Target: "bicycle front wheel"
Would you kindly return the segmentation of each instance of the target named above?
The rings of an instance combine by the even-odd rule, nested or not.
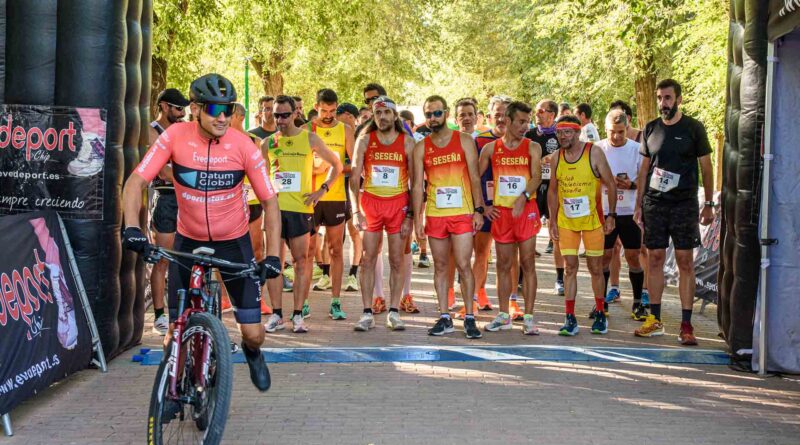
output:
[[[177,400],[169,396],[170,376],[170,357],[166,356],[158,368],[151,398],[148,422],[148,444],[176,444],[189,443],[218,444],[223,436],[231,400],[233,374],[229,335],[219,319],[208,313],[196,313],[191,316],[182,337],[176,388]]]

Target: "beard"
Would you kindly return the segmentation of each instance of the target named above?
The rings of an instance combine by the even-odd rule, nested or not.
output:
[[[670,108],[668,107],[664,107],[660,110],[662,118],[665,120],[671,120],[676,114],[678,110],[678,106],[677,103]]]
[[[329,118],[324,118],[320,119],[321,122],[326,125],[329,125],[333,123],[335,118],[331,117]]]
[[[443,129],[446,125],[443,121],[442,123],[434,124],[429,124],[429,127],[432,132],[437,133]]]
[[[169,124],[173,124],[181,120],[179,117],[169,114],[167,116],[167,120],[171,123]]]

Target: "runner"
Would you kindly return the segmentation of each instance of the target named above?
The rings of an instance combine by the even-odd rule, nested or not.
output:
[[[480,338],[483,334],[477,329],[470,301],[474,291],[474,281],[470,261],[473,248],[472,230],[478,230],[483,224],[483,200],[477,168],[477,154],[471,137],[448,128],[446,124],[448,116],[447,104],[444,98],[435,95],[427,98],[423,105],[426,121],[432,133],[415,146],[413,154],[413,198],[415,222],[418,240],[430,235],[431,249],[434,260],[434,283],[441,314],[434,326],[428,331],[429,335],[440,336],[454,331],[453,322],[448,311],[447,298],[447,260],[450,250],[454,251],[457,268],[460,276],[466,310],[464,329],[467,338]],[[422,220],[423,200],[423,175],[428,178],[426,220]]]
[[[600,139],[599,133],[595,125],[592,120],[593,111],[590,105],[586,103],[580,103],[575,110],[575,116],[581,121],[581,129],[580,140],[583,142],[598,142]]]
[[[617,199],[615,229],[605,237],[605,251],[603,259],[603,270],[605,285],[607,289],[610,272],[609,268],[614,254],[619,254],[615,247],[619,239],[622,243],[629,268],[629,277],[633,291],[632,318],[643,321],[648,314],[646,308],[642,303],[642,291],[644,280],[644,273],[639,258],[642,233],[633,218],[637,192],[636,183],[643,157],[639,154],[639,143],[627,138],[628,118],[623,110],[611,110],[604,121],[608,138],[598,142],[597,146],[603,150],[617,186]],[[609,211],[608,198],[608,190],[603,186],[603,209],[606,215]],[[608,289],[605,293],[607,304],[612,294]]]
[[[151,222],[150,226],[154,241],[158,245],[168,249],[173,247],[177,223],[177,201],[172,180],[172,168],[168,163],[152,181],[151,185],[154,191]],[[189,102],[177,89],[172,88],[161,91],[156,99],[159,110],[157,119],[150,123],[149,134],[149,145],[152,146],[160,135],[173,124],[182,120],[185,116],[185,107],[189,106]],[[153,265],[150,277],[151,293],[153,301],[154,321],[152,330],[161,335],[165,335],[169,327],[169,319],[164,309],[164,300],[166,284],[166,276],[169,264],[165,259]]]
[[[311,248],[313,253],[318,242],[322,243],[323,250],[327,250],[328,264],[320,264],[323,274],[314,286],[314,290],[331,290],[331,301],[328,315],[335,320],[346,320],[346,313],[342,311],[340,298],[344,266],[343,249],[345,222],[351,218],[346,202],[346,189],[344,176],[340,175],[331,183],[329,192],[322,196],[314,209],[314,227],[325,226],[325,237],[321,238],[315,234],[311,238]],[[317,93],[315,107],[320,115],[318,119],[308,124],[309,131],[316,134],[341,162],[352,155],[354,140],[352,128],[336,119],[336,110],[338,106],[338,96],[332,89],[322,89]],[[314,184],[322,184],[328,177],[330,166],[323,162],[317,167],[315,159]],[[310,313],[307,300],[303,306],[303,317],[308,317]],[[344,173],[350,175],[349,166],[345,168]]]
[[[274,100],[273,96],[264,96],[259,99],[258,105],[259,107],[258,118],[259,126],[247,131],[262,140],[267,138],[271,135],[278,131],[277,130],[272,108]]]
[[[524,271],[523,294],[525,298],[525,311],[522,331],[524,335],[538,335],[539,331],[533,319],[533,311],[536,295],[537,279],[535,265],[535,254],[536,236],[541,227],[540,217],[535,195],[541,181],[541,158],[542,150],[539,144],[524,137],[530,126],[532,108],[523,102],[511,102],[505,112],[506,129],[502,138],[488,144],[481,150],[479,165],[481,173],[492,167],[494,186],[493,205],[487,209],[487,217],[492,220],[491,234],[495,242],[497,257],[497,284],[500,303],[500,312],[493,321],[484,326],[485,330],[492,332],[512,328],[512,320],[509,313],[509,296],[516,277],[511,275],[511,266],[515,258],[519,258],[519,263]]]
[[[593,294],[597,307],[602,307],[604,300],[604,283],[602,268],[604,233],[608,234],[615,228],[616,200],[609,201],[609,215],[604,219],[601,210],[601,179],[608,189],[610,196],[616,196],[616,186],[604,154],[590,142],[584,143],[579,140],[580,122],[575,116],[563,116],[556,120],[556,132],[560,146],[559,155],[550,162],[555,175],[551,180],[548,195],[549,210],[554,219],[549,228],[552,239],[558,243],[565,260],[565,300],[566,311],[565,324],[559,329],[559,335],[573,336],[578,334],[579,329],[575,313],[575,299],[577,292],[578,248],[582,240],[586,250],[586,264],[591,276]],[[595,318],[591,333],[602,334],[608,333],[608,320],[602,311]]]
[[[124,224],[123,243],[126,248],[143,253],[148,250],[148,242],[138,226],[142,192],[168,162],[172,162],[179,208],[174,248],[179,251],[190,252],[197,247],[206,246],[215,250],[215,257],[238,263],[255,262],[248,232],[248,210],[243,197],[242,179],[248,177],[264,209],[267,221],[268,257],[260,264],[269,279],[280,275],[280,261],[277,255],[281,223],[275,191],[269,179],[265,161],[252,141],[241,133],[228,130],[236,96],[235,89],[228,79],[216,74],[207,74],[193,81],[190,87],[191,106],[195,121],[173,124],[161,135],[126,181],[123,191]],[[262,392],[270,387],[269,373],[260,350],[265,335],[260,325],[261,287],[257,280],[238,278],[226,282],[235,306],[234,314],[242,335],[242,346],[249,368],[252,382]],[[170,264],[170,321],[177,319],[177,291],[189,282],[190,264]],[[171,323],[165,341],[165,348],[175,324]]]
[[[541,175],[542,181],[537,193],[537,205],[543,217],[548,224],[552,223],[547,202],[548,191],[552,174],[551,160],[558,151],[559,145],[556,135],[555,120],[558,113],[558,106],[553,100],[545,99],[536,104],[535,125],[537,126],[526,133],[526,137],[539,144],[542,149],[542,170]],[[554,254],[554,263],[556,271],[556,280],[554,284],[554,292],[560,296],[564,296],[564,260],[560,251],[551,238],[545,252]]]
[[[275,180],[279,188],[278,202],[280,207],[282,226],[281,237],[287,241],[293,260],[294,275],[293,298],[294,311],[292,315],[293,333],[303,333],[308,331],[303,315],[303,306],[308,297],[312,272],[312,258],[309,253],[310,235],[314,230],[313,221],[314,206],[329,190],[342,170],[342,166],[335,153],[328,149],[318,136],[294,125],[295,109],[294,101],[290,96],[276,96],[273,111],[279,131],[261,145],[267,148],[267,155],[270,160],[274,157],[277,162]],[[284,329],[282,309],[282,279],[268,280],[268,289],[274,312],[263,328],[269,333]],[[314,190],[313,157],[315,153],[333,167],[329,171],[327,179]]]
[[[664,335],[664,329],[661,319],[661,299],[664,286],[663,266],[670,237],[675,248],[675,256],[679,272],[679,290],[682,308],[682,320],[678,340],[684,345],[696,345],[697,341],[694,335],[691,321],[695,284],[693,249],[700,245],[698,215],[700,224],[707,225],[713,221],[713,208],[717,205],[713,200],[713,172],[710,157],[711,149],[705,128],[702,123],[682,113],[679,108],[682,101],[681,86],[671,78],[657,83],[656,94],[661,117],[649,122],[645,128],[640,152],[644,157],[639,175],[639,188],[641,192],[637,204],[637,218],[644,221],[644,242],[649,251],[649,286],[651,302],[651,313],[640,328],[635,330],[635,335],[645,337]],[[705,197],[705,201],[701,212],[697,199],[698,179],[698,163],[695,159],[699,160]]]
[[[372,102],[373,112],[373,121],[357,140],[351,179],[352,201],[356,210],[354,214],[357,227],[364,232],[363,242],[364,250],[360,280],[363,306],[363,314],[353,328],[357,331],[367,331],[374,326],[374,314],[372,309],[376,262],[381,261],[380,252],[384,230],[387,234],[390,271],[390,306],[386,321],[387,328],[394,330],[405,330],[405,324],[399,317],[399,308],[403,290],[401,286],[407,267],[404,255],[413,226],[412,221],[413,215],[409,208],[409,183],[412,170],[411,157],[415,142],[404,130],[394,102],[386,96],[381,96]],[[359,186],[363,176],[364,192],[360,193]]]

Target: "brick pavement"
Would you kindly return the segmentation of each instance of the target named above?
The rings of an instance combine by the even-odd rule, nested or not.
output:
[[[271,364],[274,386],[267,394],[260,394],[251,387],[245,365],[236,365],[233,403],[225,437],[225,443],[290,443],[361,444],[499,442],[609,444],[624,443],[797,444],[800,436],[800,378],[766,378],[734,372],[723,366],[667,365],[635,363],[565,363],[530,361],[526,362],[468,362],[321,364]],[[675,337],[680,311],[673,289],[665,297],[664,315],[669,336],[651,340],[637,339],[630,334],[636,323],[627,317],[630,293],[623,271],[623,305],[612,305],[610,335],[593,337],[585,328],[577,338],[563,338],[553,334],[562,321],[563,303],[549,289],[555,275],[547,254],[539,260],[539,293],[536,315],[545,332],[540,337],[523,337],[518,331],[488,334],[481,340],[469,342],[458,333],[445,338],[431,338],[424,333],[435,317],[430,270],[414,269],[413,290],[423,313],[406,319],[411,326],[407,332],[391,333],[381,326],[368,333],[353,333],[351,324],[359,313],[357,292],[342,295],[350,320],[335,323],[327,318],[327,295],[312,293],[311,333],[269,335],[266,347],[315,346],[514,344],[640,346],[678,347]],[[144,367],[130,361],[131,351],[112,361],[108,375],[86,370],[47,390],[12,413],[16,436],[2,439],[3,444],[65,443],[86,444],[141,443],[145,437],[145,419],[155,367]],[[702,315],[696,314],[695,323],[703,348],[725,348],[716,335],[716,316],[713,305]],[[589,279],[581,277],[578,313],[587,313],[592,301],[586,291]],[[160,339],[147,333],[143,343],[156,346]],[[488,321],[492,315],[479,315],[480,321]],[[579,321],[588,328],[589,324],[583,316]]]

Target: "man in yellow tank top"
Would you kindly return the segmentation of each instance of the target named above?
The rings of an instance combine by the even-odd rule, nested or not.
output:
[[[314,290],[331,290],[331,302],[328,316],[335,320],[346,319],[346,314],[341,310],[340,296],[343,274],[343,248],[345,221],[351,218],[346,201],[345,175],[349,175],[350,165],[343,167],[343,174],[338,176],[330,187],[330,191],[323,196],[314,208],[314,221],[315,227],[325,226],[325,235],[322,241],[323,259],[328,259],[319,265],[324,274],[314,286]],[[351,158],[354,144],[354,129],[336,119],[336,110],[338,106],[338,97],[335,91],[328,89],[321,89],[317,94],[314,108],[319,114],[318,118],[308,124],[309,129],[316,134],[343,164],[346,157]],[[315,155],[320,162],[315,161],[314,174],[314,184],[321,184],[327,177],[332,166]],[[319,237],[315,233],[311,239],[312,253],[316,251]],[[309,314],[307,302],[304,306],[304,317]]]
[[[558,244],[565,261],[565,276],[564,280],[566,315],[565,323],[558,335],[575,336],[579,330],[575,314],[575,301],[577,290],[578,248],[582,239],[586,250],[586,263],[591,276],[593,294],[598,308],[602,308],[605,299],[602,263],[605,235],[614,230],[616,215],[616,201],[610,201],[608,214],[604,220],[601,196],[601,181],[608,188],[610,196],[616,196],[616,185],[603,151],[589,142],[584,143],[579,140],[580,122],[575,116],[562,116],[556,122],[556,134],[561,148],[551,161],[554,173],[548,191],[548,206],[553,221],[550,225],[551,238]],[[593,334],[604,334],[608,332],[608,324],[604,311],[598,311],[592,329]]]
[[[292,255],[295,272],[295,279],[293,289],[294,311],[292,317],[293,331],[297,333],[307,332],[302,312],[310,287],[312,262],[309,256],[310,235],[313,230],[313,208],[328,191],[342,170],[341,162],[317,135],[297,127],[294,122],[296,110],[294,101],[291,97],[281,95],[276,98],[274,104],[274,114],[279,131],[262,144],[262,151],[271,163],[271,156],[277,159],[277,169],[275,173],[275,183],[279,190],[278,201],[281,212],[282,228],[282,238],[287,242]],[[284,328],[282,313],[282,278],[268,280],[268,290],[274,312],[265,326],[266,332],[273,332]],[[325,181],[315,187],[313,183],[313,154],[316,154],[332,166]],[[281,265],[285,262],[281,253]]]

